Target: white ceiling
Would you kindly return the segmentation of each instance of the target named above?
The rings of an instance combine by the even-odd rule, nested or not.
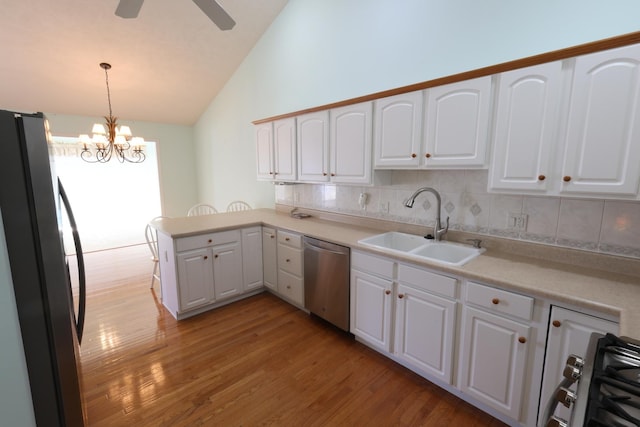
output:
[[[112,66],[109,76],[113,114],[123,120],[140,120],[165,123],[193,125],[284,6],[288,0],[218,0],[237,23],[231,31],[221,32],[191,0],[146,0],[137,19],[122,19],[113,14],[120,0],[0,0],[0,108],[26,112],[41,111],[52,113],[89,116],[103,116],[108,114],[108,107],[104,72],[97,64],[108,61]]]

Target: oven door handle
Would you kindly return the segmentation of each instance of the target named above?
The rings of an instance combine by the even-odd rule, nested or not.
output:
[[[568,388],[575,381],[565,378],[563,378],[559,385],[556,388],[550,397],[547,403],[545,412],[542,419],[544,424],[543,423],[542,427],[546,426],[546,424],[554,413],[559,402],[556,397],[561,388]]]

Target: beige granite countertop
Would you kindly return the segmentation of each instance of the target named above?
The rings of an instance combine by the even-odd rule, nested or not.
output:
[[[586,266],[535,257],[535,244],[530,252],[533,256],[517,255],[518,251],[496,245],[490,246],[483,255],[460,267],[455,267],[384,252],[359,244],[360,240],[398,227],[382,228],[379,223],[373,227],[365,220],[356,219],[348,223],[315,218],[299,219],[292,218],[287,214],[271,209],[256,209],[256,210],[190,217],[173,218],[156,220],[152,224],[158,231],[176,238],[255,225],[263,225],[286,229],[313,237],[330,241],[357,249],[433,268],[443,272],[517,291],[536,297],[562,302],[620,317],[620,335],[640,340],[640,276],[636,274],[640,261],[603,256],[605,261],[597,260],[598,255],[588,254],[583,256],[590,258]],[[583,254],[576,251],[554,248],[555,253],[563,255],[552,259],[562,258],[566,261]],[[607,270],[589,267],[593,265],[598,265],[598,261],[604,265],[615,266]],[[542,251],[552,251],[547,246]],[[631,274],[619,274],[620,270]]]

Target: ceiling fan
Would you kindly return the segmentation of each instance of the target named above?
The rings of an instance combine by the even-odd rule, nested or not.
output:
[[[230,30],[235,26],[235,22],[216,0],[192,0],[222,31]],[[138,15],[144,0],[120,0],[115,12],[116,15],[123,18],[136,18]]]

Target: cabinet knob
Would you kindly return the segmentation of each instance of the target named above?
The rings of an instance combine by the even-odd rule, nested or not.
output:
[[[274,173],[270,171],[269,174],[270,175],[274,175]]]
[[[540,181],[544,181],[546,178],[546,176],[542,174],[538,176],[538,180]]]
[[[527,339],[524,337],[520,337],[519,336],[518,341],[523,344],[527,342]]]
[[[323,176],[327,176],[327,173],[325,172],[323,172]]]
[[[431,154],[430,153],[426,153],[425,156],[426,158],[430,158],[431,156]]]
[[[336,176],[335,173],[333,173],[329,174],[333,177]]]
[[[289,285],[286,286],[287,289],[291,289],[291,286]]]
[[[291,238],[287,237],[286,236],[285,241],[290,241],[290,239]]]
[[[207,258],[209,257],[205,255],[203,258],[205,260],[209,259]]]
[[[493,303],[491,304],[498,305],[500,302],[499,298],[493,298],[491,302]]]
[[[388,295],[392,294],[391,293],[391,290],[385,290],[385,294]]]
[[[569,176],[564,176],[563,179],[564,182],[568,182],[571,181],[571,177]]]
[[[416,153],[412,153],[411,156],[412,158],[416,158],[417,156],[417,154]]]
[[[208,243],[212,243],[212,239],[208,239]]]
[[[270,236],[271,239],[275,238],[275,237],[272,233]]]
[[[561,322],[558,320],[554,320],[552,323],[553,326],[557,328],[561,326]]]
[[[404,298],[404,294],[398,294],[398,298],[400,299]]]
[[[215,258],[217,259],[219,256],[218,254],[215,254],[214,257]]]
[[[290,261],[290,259],[286,259],[285,262],[289,263]]]

